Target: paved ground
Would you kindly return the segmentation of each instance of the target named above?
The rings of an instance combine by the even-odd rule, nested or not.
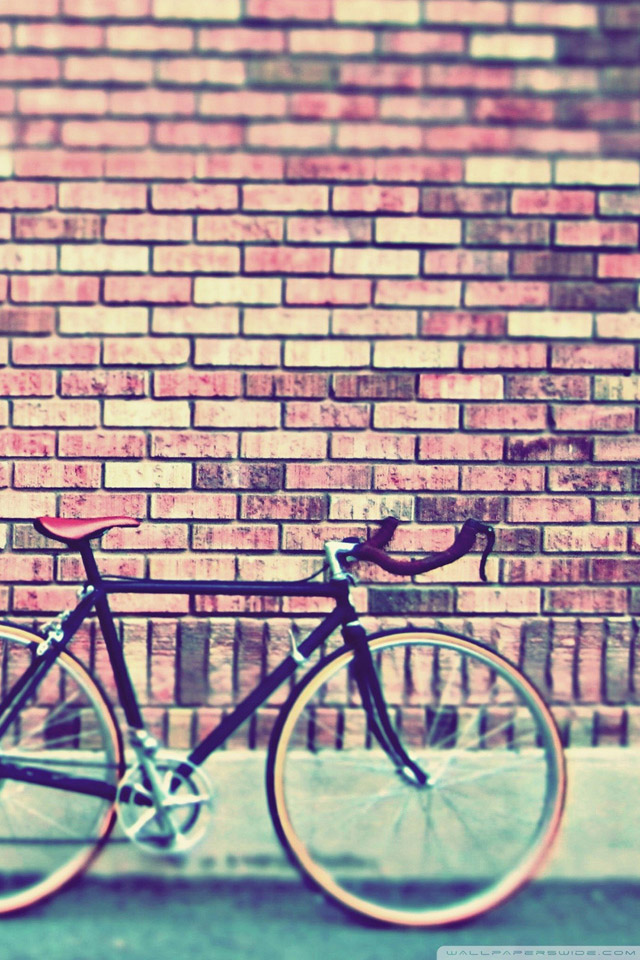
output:
[[[370,928],[351,921],[339,911],[298,886],[283,881],[171,880],[129,880],[121,881],[85,880],[29,914],[0,922],[0,957],[4,960],[226,960],[435,960],[439,946],[639,944],[640,938],[639,884],[596,883],[577,884],[560,881],[535,884],[508,904],[472,925],[446,930],[413,931]]]

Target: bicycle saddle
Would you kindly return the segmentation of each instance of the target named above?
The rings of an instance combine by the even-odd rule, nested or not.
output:
[[[138,519],[123,516],[90,518],[65,518],[44,516],[36,519],[34,525],[37,531],[47,536],[67,544],[97,538],[112,527],[138,527],[140,523]]]

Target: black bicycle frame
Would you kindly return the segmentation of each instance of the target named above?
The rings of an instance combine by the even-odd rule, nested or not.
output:
[[[144,723],[108,601],[110,594],[163,594],[323,598],[335,600],[335,607],[309,635],[244,699],[188,754],[187,761],[198,766],[266,701],[271,694],[337,629],[341,628],[346,643],[354,649],[356,660],[356,678],[372,732],[395,761],[412,770],[421,781],[427,778],[406,754],[391,725],[363,630],[349,596],[349,578],[336,578],[324,583],[299,582],[160,580],[101,577],[89,543],[81,543],[79,547],[88,577],[88,588],[75,609],[67,614],[60,625],[61,634],[50,642],[47,649],[35,656],[31,665],[6,696],[0,706],[0,737],[4,734],[34,690],[41,677],[70,642],[83,621],[94,609],[105,641],[120,701],[128,726],[134,729],[143,729]],[[82,793],[115,798],[116,789],[102,782],[48,771],[45,764],[27,767],[13,763],[0,759],[0,775]]]

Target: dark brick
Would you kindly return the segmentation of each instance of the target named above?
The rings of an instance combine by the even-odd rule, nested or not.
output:
[[[504,499],[499,497],[437,496],[439,497],[417,496],[417,520],[425,522],[461,522],[469,518],[473,518],[488,522],[497,522],[503,519],[504,513]]]
[[[573,460],[586,461],[590,459],[592,446],[592,439],[587,436],[566,437],[558,436],[542,436],[533,438],[507,438],[507,460],[515,462],[531,462]]]
[[[584,252],[571,253],[570,252],[546,251],[519,251],[514,254],[513,267],[513,275],[552,277],[590,277],[595,275],[593,254]]]
[[[591,31],[566,31],[559,34],[557,40],[557,58],[559,63],[582,64],[607,63],[617,64],[624,63],[631,63],[636,64],[640,58],[640,37],[636,34],[625,35],[596,33]]]
[[[345,399],[411,399],[415,396],[416,388],[416,379],[413,374],[335,374],[333,382],[333,394],[336,398]]]
[[[203,489],[231,489],[264,490],[274,491],[282,489],[283,477],[283,466],[278,464],[254,463],[205,463],[196,464],[196,487]]]
[[[449,613],[453,611],[453,592],[451,588],[431,587],[420,587],[395,589],[390,587],[371,587],[369,591],[370,607],[372,614]]]
[[[472,245],[506,245],[547,246],[550,242],[550,223],[540,220],[479,219],[467,221],[465,229],[466,242]]]
[[[636,288],[634,284],[624,283],[615,284],[593,283],[552,283],[551,300],[551,306],[555,308],[574,310],[620,311],[633,310],[635,306]]]
[[[178,644],[176,686],[177,702],[182,705],[195,705],[205,703],[207,699],[208,689],[208,652],[209,626],[206,621],[180,624]]]
[[[499,188],[437,187],[427,187],[422,190],[421,197],[421,211],[427,213],[507,213],[508,195],[507,190]]]
[[[287,59],[253,59],[248,61],[248,77],[251,84],[268,87],[277,86],[285,86],[295,88],[326,86],[330,84],[334,77],[334,67],[326,61],[315,61],[306,57],[299,60]]]
[[[51,307],[35,307],[31,308],[8,307],[0,309],[0,334],[44,334],[53,333],[55,326],[55,310]]]

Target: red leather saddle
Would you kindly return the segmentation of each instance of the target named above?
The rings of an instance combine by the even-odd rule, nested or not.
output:
[[[90,518],[64,518],[44,516],[36,519],[33,524],[38,532],[69,545],[99,537],[109,529],[113,527],[138,527],[140,523],[138,519],[122,516]]]

